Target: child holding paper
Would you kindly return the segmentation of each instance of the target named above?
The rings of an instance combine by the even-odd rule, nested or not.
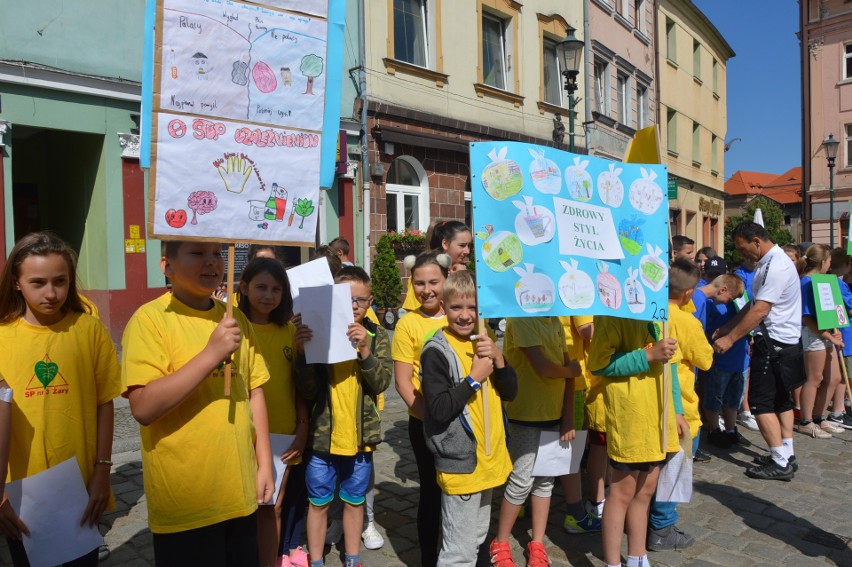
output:
[[[705,371],[712,367],[714,351],[707,340],[700,320],[681,308],[690,302],[700,276],[700,270],[696,264],[684,259],[673,260],[669,273],[669,333],[671,338],[677,341],[677,348],[670,362],[672,382],[676,381],[680,391],[683,412],[677,414],[679,436],[691,435],[693,452],[697,446],[701,421],[698,397],[695,388],[695,368]],[[694,538],[680,530],[676,525],[678,518],[676,502],[661,502],[654,499],[651,505],[647,537],[647,548],[654,551],[686,549],[694,544]]]
[[[554,478],[532,476],[541,431],[560,429],[562,441],[571,441],[575,438],[574,420],[574,378],[580,374],[578,362],[570,360],[561,322],[555,317],[508,318],[504,343],[507,362],[516,370],[518,378],[518,394],[506,407],[509,420],[509,432],[512,442],[510,448],[513,464],[513,469],[508,481],[501,506],[497,533],[490,547],[492,564],[498,567],[514,567],[509,538],[521,507],[528,496],[532,494],[530,509],[532,524],[532,538],[528,546],[529,566],[544,567],[550,562],[543,542],[549,511]]]
[[[226,305],[210,297],[225,273],[220,243],[171,241],[163,243],[162,269],[172,283],[172,291],[140,307],[129,321],[123,336],[122,382],[134,417],[140,422],[145,493],[148,500],[149,527],[153,533],[154,558],[157,565],[179,565],[224,564],[235,567],[258,563],[257,505],[272,499],[273,479],[266,406],[262,385],[270,378],[266,364],[258,349],[252,327],[242,312],[236,309],[231,318],[226,317]],[[231,396],[224,395],[225,363],[232,365]]]
[[[308,546],[312,567],[324,566],[323,552],[327,523],[328,504],[334,499],[336,485],[340,487],[339,497],[344,503],[343,519],[345,550],[344,567],[360,566],[360,548],[364,514],[362,507],[368,487],[372,465],[372,452],[381,439],[380,419],[376,407],[375,397],[389,386],[392,376],[389,339],[383,328],[365,320],[365,314],[372,301],[370,278],[362,268],[351,266],[340,269],[335,278],[335,283],[350,283],[354,321],[348,326],[347,335],[357,350],[357,359],[331,364],[306,364],[303,345],[312,337],[311,330],[301,324],[297,330],[296,342],[299,353],[296,364],[297,390],[312,405],[308,442],[311,452],[307,462],[306,477],[309,505],[307,526]]]
[[[292,300],[287,274],[281,262],[276,259],[260,257],[249,262],[244,269],[239,287],[240,300],[239,307],[252,324],[258,348],[266,363],[270,373],[270,379],[262,386],[267,408],[270,434],[296,435],[293,444],[281,455],[273,455],[287,464],[282,482],[282,487],[272,506],[261,506],[258,511],[258,542],[261,567],[283,565],[308,566],[307,554],[300,546],[307,499],[304,483],[304,467],[301,456],[306,444],[308,431],[308,406],[304,399],[296,395],[292,364],[296,352],[295,325],[287,320],[292,310]]]
[[[450,275],[443,287],[443,300],[448,324],[446,329],[439,330],[428,340],[421,353],[420,373],[426,410],[425,427],[427,445],[434,456],[438,484],[441,489],[441,521],[443,538],[438,561],[438,565],[476,565],[478,547],[486,538],[490,521],[492,489],[503,484],[511,471],[512,465],[507,446],[503,417],[502,402],[513,400],[517,392],[517,381],[514,371],[505,362],[499,349],[487,334],[474,338],[477,327],[476,285],[469,271],[458,271]]]
[[[104,511],[113,505],[110,481],[113,422],[113,400],[120,392],[120,372],[114,346],[106,329],[85,307],[78,292],[76,278],[76,253],[53,233],[31,233],[18,241],[7,259],[0,284],[0,342],[6,350],[0,360],[0,416],[5,415],[4,442],[8,451],[8,472],[5,481],[13,481],[34,475],[75,457],[90,498],[78,522],[95,527]],[[0,525],[8,540],[14,566],[29,565],[20,534],[30,535],[24,520],[17,517],[4,494],[0,509]],[[98,547],[73,560],[82,567],[98,565]],[[16,392],[10,420],[8,416],[12,401],[12,389]]]
[[[663,376],[663,366],[675,353],[677,342],[674,338],[663,338],[661,323],[602,316],[595,316],[595,339],[590,346],[589,367],[593,374],[603,377],[606,412],[607,449],[611,471],[610,489],[602,522],[604,562],[609,567],[621,566],[620,554],[622,535],[627,524],[628,532],[628,567],[635,567],[648,564],[645,545],[650,500],[655,491],[660,468],[669,452],[676,453],[679,449],[676,413],[682,413],[679,393],[665,392],[668,398],[667,445],[662,447],[660,390]],[[672,380],[672,388],[678,384]]]

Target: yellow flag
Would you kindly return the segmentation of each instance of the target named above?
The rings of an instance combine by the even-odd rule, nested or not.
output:
[[[627,150],[624,161],[628,163],[634,163],[657,164],[661,163],[659,140],[655,126],[650,126],[637,131]]]

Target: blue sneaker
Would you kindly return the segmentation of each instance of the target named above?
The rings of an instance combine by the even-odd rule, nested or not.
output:
[[[601,531],[601,518],[589,512],[578,522],[571,514],[566,514],[563,524],[563,529],[570,534],[596,533]]]

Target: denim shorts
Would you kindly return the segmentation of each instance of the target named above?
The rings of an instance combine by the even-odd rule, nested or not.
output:
[[[731,372],[718,369],[708,371],[704,380],[704,409],[716,413],[720,413],[723,407],[731,409],[738,409],[743,401],[745,386],[744,372]]]
[[[344,456],[325,453],[312,453],[308,459],[306,467],[306,482],[309,502],[315,506],[324,506],[333,500],[336,486],[339,482],[339,498],[346,503],[357,506],[364,503],[370,480],[372,465],[372,452],[360,452],[353,456]]]

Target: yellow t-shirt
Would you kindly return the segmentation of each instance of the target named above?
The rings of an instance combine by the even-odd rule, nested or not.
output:
[[[671,388],[665,393],[668,397],[668,435],[667,446],[664,451],[662,445],[662,383],[663,369],[661,363],[652,363],[648,372],[632,376],[603,378],[606,419],[607,449],[609,457],[618,462],[635,463],[663,461],[667,452],[678,452],[679,446]],[[609,365],[613,354],[635,351],[655,342],[649,326],[655,326],[657,336],[662,338],[662,324],[604,316],[598,316],[594,318],[595,329],[589,355],[589,367],[593,372]]]
[[[579,328],[587,324],[593,323],[593,316],[559,316],[558,318],[562,324],[565,335],[569,356],[573,360],[578,361],[581,371],[580,376],[576,377],[574,381],[574,387],[575,391],[582,391],[588,389],[588,372],[587,368],[588,350],[589,341],[585,340],[579,333]]]
[[[695,316],[676,305],[670,303],[669,310],[669,330],[670,336],[679,342],[675,354],[669,363],[677,365],[677,371],[684,411],[684,416],[690,427],[690,432],[693,439],[698,434],[701,423],[699,400],[695,387],[695,366],[702,370],[707,370],[712,366],[714,350],[707,340],[701,323]]]
[[[262,386],[266,403],[270,433],[293,435],[296,430],[296,418],[295,383],[293,377],[293,361],[296,355],[295,335],[296,329],[292,322],[288,322],[283,327],[274,323],[264,324],[252,324],[256,340],[257,347],[264,359],[269,371],[270,379]]]
[[[121,393],[120,370],[115,348],[105,327],[90,314],[68,313],[59,323],[49,326],[34,326],[19,318],[10,324],[0,325],[0,341],[4,351],[0,359],[0,378],[6,381],[13,390],[9,464],[6,476],[7,482],[29,477],[76,456],[84,482],[88,483],[93,473],[97,456],[97,407],[110,402]]]
[[[477,442],[476,452],[477,464],[473,473],[465,474],[437,472],[437,482],[443,492],[451,495],[470,494],[503,485],[512,471],[512,462],[507,448],[502,409],[502,401],[496,389],[487,381],[487,385],[467,401],[474,436]],[[475,350],[473,341],[462,340],[447,332],[444,336],[460,361],[464,377],[470,374]],[[488,417],[491,441],[491,455],[486,455],[484,424],[485,420],[483,394],[487,391],[489,406]]]
[[[88,310],[88,313],[92,315],[94,318],[99,319],[99,310],[96,304],[87,297],[81,293],[78,293],[79,298],[84,308]]]
[[[415,390],[422,395],[422,390],[419,376],[420,354],[426,341],[436,330],[446,327],[446,316],[432,317],[422,314],[419,308],[407,314],[400,319],[395,328],[392,345],[392,359],[396,361],[411,364],[413,373],[411,380]],[[409,410],[410,416],[414,414]]]
[[[252,328],[242,312],[233,310],[243,336],[240,347],[232,356],[231,397],[224,397],[224,364],[220,366],[177,406],[150,425],[140,427],[145,494],[148,500],[149,527],[153,533],[174,533],[211,525],[230,519],[247,516],[257,509],[256,486],[257,463],[254,448],[255,431],[249,400],[249,391],[262,386],[269,378],[267,367],[258,348]],[[211,334],[225,314],[225,305],[216,299],[211,310],[201,311],[190,308],[167,293],[138,309],[127,324],[122,341],[123,352],[122,383],[126,396],[133,387],[146,385],[180,369],[203,350]]]
[[[332,423],[330,453],[334,455],[355,456],[359,450],[359,444],[357,427],[360,387],[357,375],[358,362],[353,360],[331,364],[330,398],[333,418]]]
[[[533,368],[527,357],[521,349],[528,347],[540,347],[545,358],[559,365],[564,364],[564,355],[568,352],[562,324],[557,317],[530,317],[526,318],[508,318],[504,341],[504,351],[506,360],[516,371],[518,382],[518,393],[514,400],[505,404],[509,419],[520,421],[536,422],[560,420],[562,416],[565,380],[539,376]]]

